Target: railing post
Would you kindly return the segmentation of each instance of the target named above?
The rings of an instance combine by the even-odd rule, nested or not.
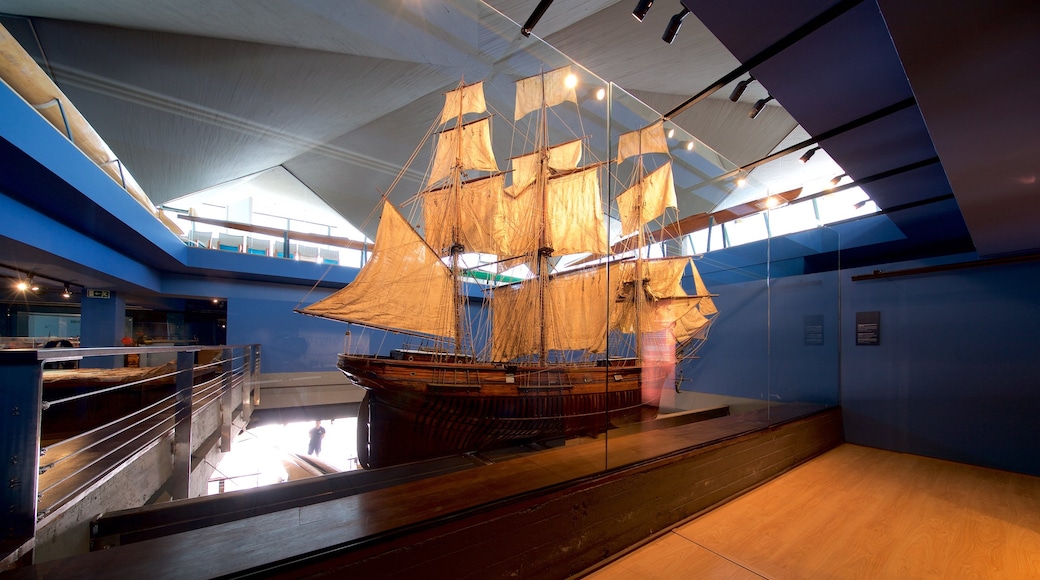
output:
[[[252,353],[253,349],[253,345],[247,345],[243,347],[243,360],[242,369],[243,373],[241,401],[242,399],[242,418],[247,424],[251,416],[253,405],[252,396],[253,382],[253,374],[252,363],[253,357]]]
[[[251,354],[251,373],[250,377],[252,398],[253,405],[256,406],[260,404],[260,387],[258,379],[260,373],[261,363],[260,359],[261,355],[260,346],[255,344],[249,346],[249,350]]]
[[[42,382],[42,366],[35,351],[0,351],[0,422],[3,432],[0,438],[0,523],[0,569],[12,565],[32,549],[36,529]]]
[[[177,352],[177,374],[175,384],[176,393],[175,400],[175,420],[173,450],[173,471],[171,477],[171,483],[170,492],[173,499],[187,499],[189,494],[189,488],[191,465],[192,394],[194,381],[194,352]]]
[[[220,404],[221,414],[221,433],[220,450],[225,453],[231,451],[233,400],[233,349],[227,348],[222,351],[222,359],[221,367],[222,371]]]

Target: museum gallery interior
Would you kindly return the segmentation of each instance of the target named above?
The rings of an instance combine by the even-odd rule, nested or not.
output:
[[[0,413],[1,577],[292,577],[367,574],[377,577],[1027,578],[1040,576],[1040,300],[1040,201],[1036,63],[1040,57],[1040,4],[1020,1],[810,0],[795,2],[679,0],[430,0],[169,2],[0,0]]]

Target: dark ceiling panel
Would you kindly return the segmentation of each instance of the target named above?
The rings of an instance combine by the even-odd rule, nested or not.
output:
[[[1040,118],[1035,111],[1035,104],[1040,101],[1040,78],[1036,73],[1040,59],[1040,2],[942,0],[922,0],[912,3],[883,0],[881,5],[934,142],[980,255],[997,255],[1040,249],[1040,142]]]

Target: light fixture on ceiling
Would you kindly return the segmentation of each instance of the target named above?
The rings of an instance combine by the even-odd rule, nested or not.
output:
[[[754,77],[749,75],[749,78],[741,81],[737,83],[730,95],[729,98],[732,102],[737,102],[746,89],[749,84],[755,81]]]
[[[693,141],[688,141],[686,144],[686,150],[691,151],[693,150],[695,146]]]
[[[666,137],[670,139],[674,137],[675,131],[674,127],[667,129]]]
[[[553,0],[541,0],[521,29],[521,34],[526,37],[529,37],[531,32],[551,3],[552,4]]]
[[[768,209],[773,209],[779,206],[780,202],[778,198],[774,196],[770,196],[765,199],[765,207]]]
[[[39,283],[35,283],[32,276],[29,276],[28,280],[28,284],[29,288],[32,292],[38,292],[40,289]]]
[[[838,185],[842,179],[843,178],[847,176],[848,175],[844,173],[834,177],[830,180],[830,184],[832,187]]]
[[[564,82],[565,88],[572,89],[576,87],[578,83],[577,75],[571,73],[565,76]]]
[[[602,100],[605,98],[606,92],[605,88],[601,87],[596,91],[595,96],[597,100]]]
[[[808,162],[816,152],[822,148],[818,145],[806,151],[799,159],[800,162],[804,164]]]
[[[27,282],[23,280],[19,280],[16,285],[17,289],[24,292],[24,291],[28,290],[29,286]]]
[[[774,97],[770,95],[766,97],[757,101],[749,114],[750,119],[755,119],[761,112],[765,106],[768,102],[774,99]]]
[[[653,0],[639,0],[635,8],[632,13],[637,20],[641,22],[653,4]]]
[[[662,40],[670,44],[672,43],[680,28],[684,19],[690,12],[690,10],[684,6],[682,11],[672,16],[662,36]]]
[[[747,180],[745,176],[741,176],[737,178],[736,183],[737,187],[743,187],[747,184]]]
[[[72,297],[72,293],[70,289],[68,284],[65,284],[64,287],[62,295],[63,298],[68,299]]]

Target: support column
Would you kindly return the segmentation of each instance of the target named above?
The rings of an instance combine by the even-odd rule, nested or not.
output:
[[[233,349],[228,348],[222,351],[221,374],[221,394],[220,398],[221,418],[221,433],[220,450],[225,453],[231,451],[233,408]],[[246,402],[243,398],[243,407]]]
[[[170,493],[173,499],[187,499],[189,494],[189,487],[191,467],[191,430],[192,396],[194,377],[194,352],[177,352],[176,394],[174,408],[174,416],[175,422],[173,448],[173,467],[170,484]]]
[[[5,565],[9,553],[15,561],[32,549],[36,526],[42,382],[42,368],[35,351],[0,351],[0,423],[2,430],[0,437],[0,559]]]
[[[93,291],[88,289],[84,293],[81,303],[81,328],[80,347],[108,347],[121,346],[121,340],[124,336],[126,315],[125,298],[112,291]],[[123,366],[121,357],[94,357],[83,361],[82,366],[97,368],[114,368]]]

